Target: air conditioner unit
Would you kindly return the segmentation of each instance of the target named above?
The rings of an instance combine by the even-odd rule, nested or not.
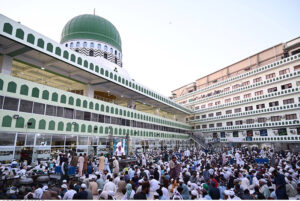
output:
[[[260,135],[260,131],[254,131],[255,136],[256,135]]]
[[[278,135],[278,130],[273,130],[274,135]]]
[[[297,132],[297,130],[295,129],[290,129],[290,133],[295,135]]]

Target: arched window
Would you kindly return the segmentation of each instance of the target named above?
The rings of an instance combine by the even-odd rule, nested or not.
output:
[[[104,46],[104,51],[107,51],[107,45]]]
[[[70,48],[73,48],[73,42],[70,43]]]
[[[80,42],[76,42],[76,48],[79,48],[80,46]]]
[[[24,118],[20,117],[19,117],[16,122],[16,128],[24,128],[25,123]]]
[[[94,51],[92,50],[89,51],[89,56],[94,56]]]
[[[120,56],[118,56],[120,59],[121,56],[120,51],[118,55]]]
[[[113,48],[110,48],[110,52],[112,55],[113,52]]]
[[[117,50],[115,50],[115,54],[117,57]]]
[[[66,42],[65,46],[68,47],[68,44]]]
[[[83,45],[84,48],[88,47],[87,46],[87,42],[84,42]]]
[[[27,42],[32,43],[30,44],[34,44],[35,38],[33,35],[34,34],[28,34],[27,38]]]
[[[92,41],[90,44],[90,48],[94,48],[94,43]]]
[[[20,94],[24,95],[28,95],[28,89],[29,89],[27,85],[22,85],[20,90]]]
[[[16,90],[17,86],[15,82],[12,81],[8,83],[7,91],[9,92],[16,93]]]
[[[39,89],[36,87],[32,89],[32,97],[34,97],[38,98],[39,96]]]
[[[50,121],[48,126],[48,130],[55,130],[55,123],[52,119],[52,121]]]
[[[97,44],[97,49],[101,50],[101,44]]]
[[[43,48],[44,48],[44,40],[40,38],[39,40],[38,38],[38,44],[37,42],[38,47]]]
[[[12,34],[12,32],[13,28],[11,24],[7,23],[5,23],[4,26],[3,30],[5,33]]]

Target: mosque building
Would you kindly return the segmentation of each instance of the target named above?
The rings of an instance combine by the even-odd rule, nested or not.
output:
[[[77,16],[67,22],[62,31],[60,44],[19,23],[0,14],[0,139],[0,161],[12,160],[12,158],[33,160],[50,158],[52,154],[62,151],[75,151],[79,153],[98,155],[103,152],[113,153],[116,146],[123,145],[122,149],[127,154],[137,152],[151,148],[168,149],[190,146],[190,140],[191,126],[185,122],[185,117],[191,113],[190,109],[180,105],[132,79],[123,64],[122,59],[122,44],[120,34],[114,25],[105,19],[96,15],[85,14]]]
[[[113,24],[100,16],[86,14],[77,16],[67,22],[62,31],[60,44],[53,40],[7,17],[0,14],[0,157],[0,162],[13,159],[30,160],[46,159],[61,151],[73,151],[95,155],[102,153],[117,153],[116,146],[120,148],[118,152],[128,154],[155,148],[172,150],[196,145],[205,148],[209,146],[255,145],[264,146],[273,146],[277,143],[286,148],[297,148],[300,141],[300,92],[300,38],[277,45],[199,79],[172,92],[172,97],[168,98],[132,79],[123,64],[122,43],[120,34]]]

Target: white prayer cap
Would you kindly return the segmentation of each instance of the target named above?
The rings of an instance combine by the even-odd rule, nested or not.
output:
[[[107,199],[108,199],[108,191],[104,191],[100,194],[100,198]]]
[[[46,185],[44,186],[43,186],[42,190],[44,191],[48,190],[48,186]]]
[[[86,189],[87,188],[86,184],[82,183],[81,186],[81,188]]]
[[[266,183],[268,182],[264,179],[260,179],[259,181],[265,183]]]
[[[187,185],[191,185],[191,181],[188,181]]]
[[[271,173],[276,170],[275,169],[274,166],[273,168],[272,166],[269,170],[270,174]]]
[[[61,188],[66,189],[67,189],[67,185],[66,184],[62,184],[61,187]],[[85,185],[85,184],[84,183],[84,185]],[[81,186],[82,188],[82,185]]]
[[[63,180],[62,183],[67,183],[67,180]]]
[[[197,194],[199,193],[195,190],[192,190],[191,194],[195,196],[199,195]]]
[[[183,179],[179,179],[179,182],[184,182]]]
[[[225,189],[224,194],[228,196],[233,196],[235,194],[234,191],[230,190],[226,190]]]

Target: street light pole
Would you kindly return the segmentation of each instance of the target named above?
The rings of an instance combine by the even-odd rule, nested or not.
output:
[[[109,148],[109,152],[112,157],[113,153],[113,130],[112,126],[109,126],[109,144],[110,142]]]

